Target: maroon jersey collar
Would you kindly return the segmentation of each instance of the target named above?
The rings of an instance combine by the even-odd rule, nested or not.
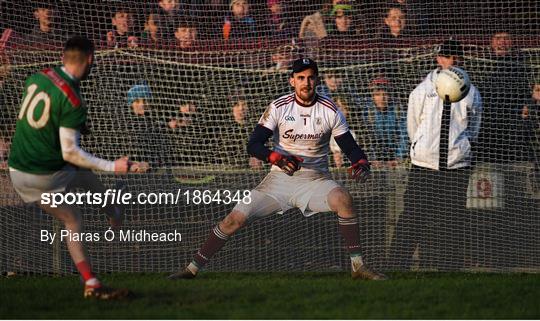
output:
[[[295,95],[295,102],[299,105],[303,107],[310,107],[314,105],[318,100],[318,94],[315,94],[314,97],[313,101],[309,104],[305,104],[299,101],[297,98],[296,93]]]

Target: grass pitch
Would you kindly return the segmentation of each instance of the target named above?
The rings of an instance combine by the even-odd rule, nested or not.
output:
[[[78,277],[17,277],[0,279],[0,318],[29,319],[81,318],[104,319],[130,318],[205,319],[263,319],[388,319],[412,318],[417,319],[540,319],[540,274],[475,274],[453,273],[394,273],[391,280],[382,282],[368,281],[354,281],[345,273],[204,273],[192,280],[168,281],[163,274],[115,274],[102,276],[104,282],[113,286],[130,288],[137,294],[131,301],[117,302],[88,301],[83,299]]]

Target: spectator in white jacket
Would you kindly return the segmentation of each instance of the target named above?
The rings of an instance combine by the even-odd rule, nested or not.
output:
[[[463,232],[468,183],[471,170],[471,146],[478,137],[482,111],[481,95],[473,84],[466,97],[460,101],[445,106],[442,99],[436,93],[434,83],[439,71],[457,65],[463,56],[463,48],[459,41],[450,38],[440,46],[436,54],[437,69],[433,70],[410,94],[407,115],[407,131],[411,145],[410,154],[412,166],[410,170],[405,195],[405,207],[397,225],[393,253],[396,265],[403,267],[411,265],[413,252],[420,245],[420,263],[422,268],[434,268],[446,270],[462,268],[464,263],[464,237]]]

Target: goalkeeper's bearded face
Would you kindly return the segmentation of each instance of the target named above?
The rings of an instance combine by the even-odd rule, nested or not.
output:
[[[290,84],[294,87],[296,95],[299,99],[306,103],[308,103],[312,101],[315,95],[315,89],[318,84],[319,80],[317,75],[313,69],[310,68],[293,74],[290,80]]]

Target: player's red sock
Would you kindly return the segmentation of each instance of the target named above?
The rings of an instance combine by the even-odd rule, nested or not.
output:
[[[195,254],[193,262],[198,268],[202,268],[212,257],[216,253],[224,246],[226,242],[230,237],[224,233],[220,229],[217,225],[211,232],[209,237],[197,253]]]
[[[91,269],[90,264],[86,261],[82,261],[78,263],[77,262],[76,266],[83,279],[85,282],[91,279],[95,278],[95,276]]]
[[[344,239],[348,250],[351,257],[356,256],[360,256],[361,254],[360,240],[359,229],[359,221],[358,217],[350,218],[346,218],[338,217],[339,228],[340,232]]]

